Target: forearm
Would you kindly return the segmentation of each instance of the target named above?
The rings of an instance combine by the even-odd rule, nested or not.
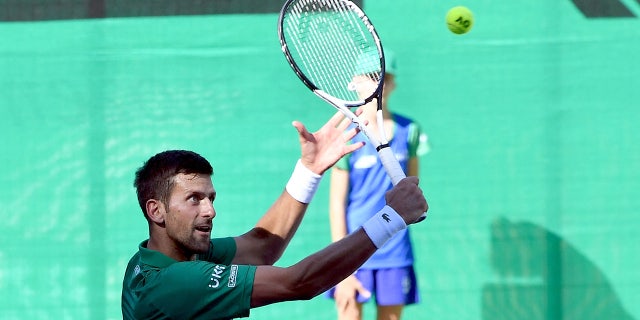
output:
[[[254,283],[251,306],[256,307],[283,301],[311,299],[332,287],[354,272],[375,252],[376,248],[373,243],[364,231],[360,229],[347,237],[304,259],[298,263],[286,269],[267,266],[262,266],[257,269]]]
[[[274,260],[271,264],[277,260],[282,254],[300,225],[309,204],[302,203],[292,198],[288,192],[284,191],[263,217],[256,224],[255,229],[266,231],[271,237],[260,239],[264,251],[269,251]]]
[[[308,205],[293,199],[285,190],[280,196],[250,231],[240,236],[235,238],[237,247],[236,254],[232,262],[238,264],[263,265],[271,265],[277,261],[281,256],[298,228],[303,218]]]
[[[298,286],[297,290],[301,290],[307,294],[307,298],[311,298],[325,291],[334,286],[345,278],[354,273],[377,249],[367,234],[361,228],[359,230],[337,242],[301,261],[292,267],[291,274],[301,274],[297,280]]]
[[[297,230],[303,218],[310,201],[316,190],[321,176],[312,172],[298,162],[290,179],[284,191],[250,231],[236,239],[238,250],[234,259],[234,263],[261,265],[271,265],[279,259]]]
[[[389,206],[385,207],[364,223],[360,229],[339,241],[333,243],[322,250],[285,269],[272,267],[259,267],[256,271],[252,296],[252,306],[258,306],[271,303],[290,300],[310,299],[334,286],[357,270],[371,255],[395,234],[407,227],[404,219],[400,216]]]
[[[256,228],[264,230],[276,237],[276,243],[265,243],[264,245],[278,258],[279,258],[297,230],[305,213],[309,203],[314,196],[322,176],[312,171],[299,160],[296,164],[295,168],[285,188],[285,190],[262,218],[257,223]]]

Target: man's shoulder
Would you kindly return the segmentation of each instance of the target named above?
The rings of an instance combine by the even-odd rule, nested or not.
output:
[[[135,252],[129,260],[125,271],[125,280],[134,276],[140,271],[140,252],[138,251],[139,252]]]
[[[130,260],[129,258],[128,266],[135,262],[141,261],[140,260],[140,253],[141,252],[137,251],[131,256]]]
[[[140,273],[140,255],[139,251],[132,256],[127,265],[124,276],[123,280],[123,284],[121,301],[121,305],[122,309],[123,319],[135,319],[134,314],[134,308],[137,303],[138,299],[137,295],[133,292],[138,282],[136,278]]]

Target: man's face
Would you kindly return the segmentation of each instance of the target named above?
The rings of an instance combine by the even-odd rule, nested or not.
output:
[[[209,248],[212,228],[212,220],[216,214],[213,204],[216,194],[210,176],[205,174],[178,174],[175,178],[175,182],[169,198],[165,221],[165,225],[167,234],[174,242],[177,249],[189,254],[202,253],[206,253]]]

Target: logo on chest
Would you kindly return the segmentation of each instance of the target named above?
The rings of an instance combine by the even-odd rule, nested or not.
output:
[[[220,284],[220,280],[222,277],[223,272],[224,274],[225,267],[221,265],[217,265],[213,268],[213,273],[212,271],[211,275],[208,287],[211,288],[218,288]]]

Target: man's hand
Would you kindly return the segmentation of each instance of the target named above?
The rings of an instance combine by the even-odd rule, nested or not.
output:
[[[410,176],[402,180],[392,189],[386,193],[385,197],[387,204],[395,210],[404,220],[407,225],[417,222],[418,218],[428,211],[428,205],[423,193],[418,184],[419,181],[417,177]]]
[[[355,128],[345,132],[351,122],[347,119],[338,111],[331,119],[316,132],[310,133],[300,121],[295,121],[291,124],[298,130],[301,149],[301,161],[303,165],[315,173],[321,175],[335,164],[339,159],[363,146],[364,142],[349,144],[349,141],[360,131]]]

